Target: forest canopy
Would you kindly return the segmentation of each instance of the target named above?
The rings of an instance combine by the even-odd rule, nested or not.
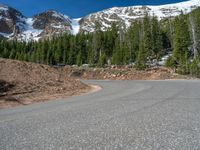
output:
[[[9,41],[5,39],[1,39],[0,44],[0,57],[20,60],[46,64],[51,65],[63,64],[66,65],[77,65],[88,64],[92,66],[103,67],[107,65],[127,65],[134,64],[135,67],[139,69],[146,69],[152,61],[158,61],[169,52],[172,52],[172,56],[169,57],[166,63],[166,66],[176,68],[179,73],[186,74],[192,74],[198,76],[200,73],[199,59],[200,61],[200,8],[197,8],[189,14],[182,14],[174,18],[168,18],[159,21],[155,16],[149,16],[148,14],[142,19],[135,20],[129,28],[125,30],[116,22],[112,24],[110,28],[106,31],[102,31],[99,23],[97,21],[94,33],[80,33],[76,35],[65,34],[59,37],[37,41],[23,42],[13,40]]]

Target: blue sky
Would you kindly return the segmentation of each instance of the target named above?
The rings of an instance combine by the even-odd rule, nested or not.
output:
[[[17,9],[23,13],[24,15],[29,17],[35,14],[46,10],[53,9],[65,14],[73,18],[78,18],[86,15],[90,13],[98,11],[104,9],[116,6],[123,6],[144,5],[155,5],[171,3],[185,1],[187,0],[0,0],[0,4],[1,3],[8,5]]]

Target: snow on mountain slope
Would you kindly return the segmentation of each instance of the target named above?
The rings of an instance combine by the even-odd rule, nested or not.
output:
[[[37,40],[35,41],[39,40],[40,36],[39,36],[42,32],[44,30],[34,29],[33,26],[34,20],[31,18],[27,18],[26,21],[26,30],[25,30],[19,35],[21,36],[20,39],[23,40],[28,41],[33,40]]]
[[[51,10],[35,15],[31,18],[27,18],[24,16],[18,11],[13,8],[9,7],[5,5],[0,5],[0,35],[1,37],[5,37],[9,39],[14,39],[21,40],[25,41],[38,40],[41,38],[50,38],[53,36],[58,36],[65,33],[73,33],[72,25],[73,21],[67,16],[58,12]],[[76,27],[75,30],[77,30],[78,25],[76,23]]]
[[[200,0],[189,0],[191,1],[179,2],[181,3],[170,4],[155,6],[140,6],[120,7],[115,7],[105,10],[95,13],[89,15],[83,18],[82,17],[80,28],[81,31],[92,32],[94,31],[95,23],[95,22],[99,22],[102,28],[102,30],[106,30],[109,26],[110,27],[112,22],[117,22],[121,23],[124,27],[128,28],[134,20],[145,16],[146,13],[153,16],[157,16],[159,20],[160,20],[167,17],[173,17],[178,15],[182,12],[184,13],[188,13],[199,6],[200,6]]]
[[[156,6],[141,6],[119,7],[115,7],[94,13],[88,15],[82,18],[75,19],[71,19],[71,18],[61,13],[51,10],[34,15],[32,18],[27,18],[21,13],[15,9],[2,4],[0,4],[0,36],[5,37],[11,39],[15,39],[27,41],[34,40],[38,40],[42,38],[50,38],[53,36],[57,36],[61,35],[65,33],[74,34],[81,32],[93,32],[95,28],[95,24],[97,21],[101,25],[101,29],[105,30],[111,26],[112,22],[117,22],[124,28],[128,28],[135,19],[142,18],[147,13],[153,16],[153,15],[157,16],[160,20],[167,17],[173,17],[178,15],[182,13],[188,13],[192,11],[192,10],[200,6],[200,0],[191,0],[187,1],[173,4],[162,5]]]
[[[76,34],[79,32],[79,25],[78,20],[79,22],[80,18],[76,19],[72,19],[65,15],[61,13],[51,10],[44,12],[37,15],[33,16],[33,18],[28,18],[26,22],[27,24],[27,30],[24,31],[21,35],[22,35],[22,39],[25,39],[26,41],[31,39],[34,40],[38,40],[42,37],[48,37],[60,35],[65,33]]]
[[[7,11],[9,9],[8,6],[1,4],[0,5],[0,11]]]
[[[80,27],[79,20],[80,22],[81,18],[76,18],[78,19],[74,19],[70,20],[72,21],[72,34],[76,35],[77,34],[79,33]]]
[[[65,33],[76,34],[79,32],[79,25],[78,21],[81,19],[72,19],[65,15],[61,13],[51,10],[47,11],[36,15],[32,17],[34,18],[28,18],[26,21],[27,26],[25,31],[21,33],[21,39],[24,40],[28,41],[33,40],[38,40],[41,38],[55,36],[57,36]]]
[[[15,9],[2,4],[0,4],[0,32],[1,36],[3,36],[9,38],[9,37],[15,35],[13,34],[17,34],[24,30],[25,25],[26,17],[23,16],[22,13],[21,13]]]

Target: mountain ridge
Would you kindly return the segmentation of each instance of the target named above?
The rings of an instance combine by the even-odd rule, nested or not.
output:
[[[95,22],[99,22],[102,27],[101,29],[104,30],[111,26],[111,22],[115,22],[116,20],[122,23],[126,28],[130,26],[133,21],[135,19],[144,17],[146,13],[147,13],[152,16],[154,15],[158,17],[159,21],[160,20],[167,17],[173,17],[178,15],[182,13],[182,10],[185,14],[190,12],[194,9],[200,6],[200,1],[198,0],[190,0],[188,1],[170,4],[160,5],[145,5],[141,6],[141,5],[136,6],[120,7],[114,7],[107,9],[94,13],[92,13],[82,18],[82,22],[81,27],[82,30],[88,32],[93,32],[95,27]]]
[[[105,31],[111,26],[112,22],[117,22],[121,24],[125,29],[128,28],[135,19],[142,18],[147,13],[152,16],[154,15],[158,17],[159,20],[163,19],[167,17],[174,17],[182,13],[182,12],[186,14],[190,12],[194,9],[200,6],[200,0],[190,0],[188,1],[170,4],[160,5],[144,5],[121,7],[114,7],[93,13],[89,14],[83,18],[73,19],[64,14],[58,12],[54,10],[50,10],[43,12],[37,14],[30,18],[26,17],[19,11],[13,8],[3,4],[0,4],[0,35],[9,39],[14,39],[26,41],[34,40],[38,40],[42,38],[48,38],[54,36],[58,36],[65,33],[74,34],[81,32],[93,32],[95,28],[95,22],[100,22],[101,30]]]

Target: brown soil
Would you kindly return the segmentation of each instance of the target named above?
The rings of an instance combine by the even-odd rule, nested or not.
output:
[[[122,67],[102,68],[87,68],[89,69],[78,68],[70,69],[70,67],[64,69],[64,71],[68,71],[71,70],[70,75],[72,77],[84,79],[86,79],[107,80],[157,80],[176,79],[192,79],[191,77],[177,74],[171,69],[163,67],[153,68],[144,71],[140,71],[133,68],[129,68],[126,66],[122,66]]]
[[[67,74],[58,69],[45,65],[31,63],[23,62],[12,60],[4,59],[0,58],[0,108],[10,107],[18,105],[26,105],[32,103],[45,101],[50,99],[54,99],[62,97],[66,97],[79,94],[88,92],[92,88],[82,83],[77,79],[72,78]]]
[[[177,79],[191,79],[191,77],[176,74],[172,69],[164,68],[166,67],[153,68],[143,71],[139,71],[135,69],[131,68],[127,66],[118,67],[102,68],[89,68],[73,67],[67,66],[60,68],[55,68],[45,65],[24,62],[13,60],[4,59],[0,58],[0,108],[4,108],[11,107],[18,105],[25,105],[37,102],[41,102],[49,100],[54,99],[76,95],[82,94],[89,91],[94,92],[101,89],[97,86],[89,86],[82,83],[79,79],[89,80],[87,79],[106,80],[154,80]]]

